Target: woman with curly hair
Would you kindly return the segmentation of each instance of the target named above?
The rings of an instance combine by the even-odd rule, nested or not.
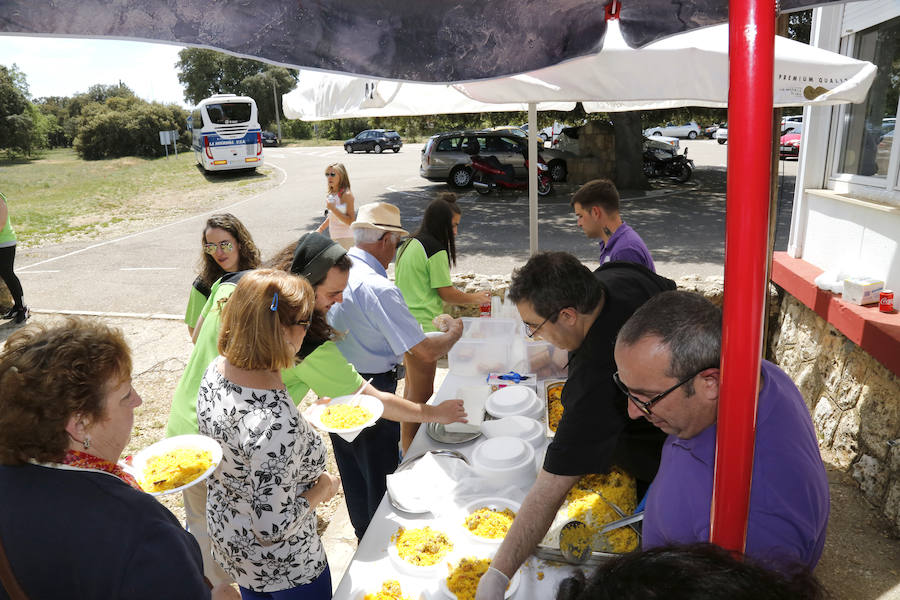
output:
[[[354,245],[354,238],[349,226],[355,219],[354,197],[350,189],[349,177],[345,167],[342,163],[334,163],[327,166],[325,172],[327,184],[326,209],[326,218],[316,231],[323,234],[327,229],[331,239],[348,249]]]
[[[143,402],[131,383],[132,355],[121,331],[90,320],[73,318],[55,326],[29,325],[10,335],[0,356],[0,506],[0,542],[15,582],[0,578],[0,597],[105,599],[112,598],[149,599],[153,598],[208,599],[211,593],[203,578],[201,555],[196,543],[167,508],[141,490],[136,480],[117,463],[131,436],[135,409]],[[213,590],[212,598],[236,598],[236,592],[225,585]]]
[[[192,285],[185,317],[185,321],[192,337],[200,314],[209,296],[212,285],[226,273],[258,268],[260,261],[260,254],[249,232],[238,218],[229,213],[213,214],[207,221],[201,237],[202,249],[200,271]]]

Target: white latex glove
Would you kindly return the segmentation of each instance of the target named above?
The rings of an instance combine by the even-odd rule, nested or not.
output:
[[[503,573],[493,567],[489,567],[480,580],[477,590],[475,600],[503,600],[510,579]]]

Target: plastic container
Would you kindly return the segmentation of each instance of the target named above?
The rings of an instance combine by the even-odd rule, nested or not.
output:
[[[493,372],[504,372],[510,369],[509,345],[508,341],[501,338],[462,338],[451,349],[448,356],[448,362],[449,370],[454,374],[462,376],[487,376]]]
[[[555,347],[550,342],[543,340],[527,341],[526,348],[526,353],[528,365],[528,371],[536,374],[541,379],[567,377],[568,352]]]
[[[529,489],[533,483],[536,475],[535,468],[535,450],[533,446],[520,438],[510,437],[497,437],[484,441],[476,447],[471,456],[472,467],[477,473],[488,478],[497,483],[513,485],[525,490]]]
[[[481,318],[463,317],[463,339],[470,338],[480,339],[483,338],[499,338],[507,340],[512,337],[521,337],[523,332],[521,323],[512,319],[490,318]]]

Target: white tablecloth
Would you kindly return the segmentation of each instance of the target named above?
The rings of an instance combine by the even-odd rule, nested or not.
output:
[[[467,534],[461,522],[466,513],[461,505],[458,514],[449,514],[437,517],[429,513],[416,515],[396,511],[386,496],[379,507],[333,597],[340,600],[361,600],[366,593],[379,590],[383,581],[394,579],[399,581],[405,595],[413,599],[438,600],[450,598],[441,591],[441,581],[447,574],[447,560],[443,560],[440,567],[433,569],[419,569],[406,566],[389,556],[390,540],[400,526],[408,528],[419,528],[427,525],[445,532],[456,545],[449,558],[454,561],[463,556],[491,556],[499,546],[477,542]],[[554,598],[560,582],[571,574],[576,567],[542,560],[533,556],[519,569],[519,587],[512,596],[512,600],[543,600]],[[441,444],[430,438],[423,423],[407,453],[408,458],[414,458],[429,450],[444,448],[456,450],[469,457],[476,446],[484,440],[483,436],[463,444]],[[482,378],[457,376],[449,372],[436,394],[435,403],[455,397],[457,388],[466,385],[475,385],[484,382]],[[512,500],[521,501],[528,490],[522,490]]]

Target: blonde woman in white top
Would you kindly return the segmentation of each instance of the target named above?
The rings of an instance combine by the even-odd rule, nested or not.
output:
[[[354,197],[350,189],[350,183],[346,169],[342,163],[333,163],[326,168],[325,174],[327,182],[326,218],[316,231],[324,233],[327,228],[331,238],[347,250],[354,245],[354,238],[349,226],[355,219]]]

